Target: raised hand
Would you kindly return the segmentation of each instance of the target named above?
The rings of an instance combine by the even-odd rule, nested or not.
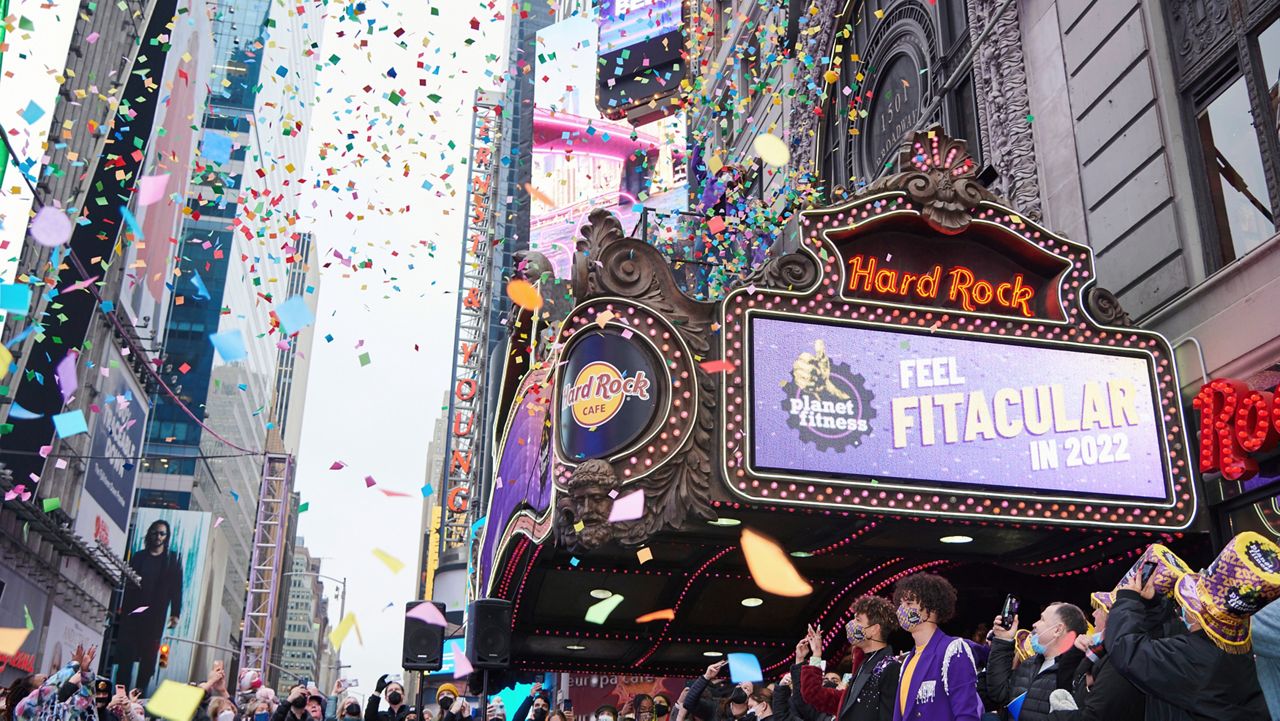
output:
[[[727,663],[727,659],[713,663],[708,666],[704,675],[707,680],[713,680],[720,672]]]

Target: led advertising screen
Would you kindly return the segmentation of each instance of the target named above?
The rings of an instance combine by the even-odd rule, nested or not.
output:
[[[673,32],[678,33],[681,29],[683,0],[601,0],[600,7],[599,38],[601,53],[610,53],[645,42]]]
[[[165,637],[198,639],[211,523],[210,513],[139,507],[134,517],[131,537],[129,565],[141,577],[141,585],[127,585],[122,604],[123,614],[119,619],[119,641],[113,651],[114,679],[130,688],[139,688],[148,696],[165,679],[186,683],[195,671],[190,667],[196,646],[181,642],[171,643],[168,667],[158,668],[158,650]]]
[[[681,55],[685,48],[685,0],[599,0],[598,62],[594,64],[594,87],[596,104],[609,118],[626,118],[637,125],[642,125],[671,112],[679,103],[677,96],[686,71]]]
[[[885,483],[980,487],[1054,496],[1118,497],[1158,501],[1170,497],[1149,361],[1142,356],[1091,352],[924,333],[911,333],[752,315],[750,325],[752,466],[759,472],[819,476],[837,484],[842,476]]]
[[[631,234],[638,224],[645,207],[664,214],[687,208],[685,116],[680,112],[638,130],[625,123],[606,119],[595,107],[592,95],[596,64],[596,26],[588,16],[574,16],[538,31],[533,148],[531,175],[530,247],[549,257],[558,278],[567,278],[579,231],[591,210],[603,207],[618,216],[625,233]]]

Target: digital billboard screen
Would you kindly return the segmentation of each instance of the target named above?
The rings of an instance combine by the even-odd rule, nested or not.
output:
[[[980,487],[1067,497],[1086,496],[1165,500],[1170,494],[1150,363],[1146,357],[926,333],[903,332],[754,315],[750,316],[750,352],[752,466],[761,474],[814,475],[839,483],[841,477],[890,483]]]
[[[683,0],[603,0],[600,4],[599,39],[602,54],[621,50],[667,34],[681,32]]]

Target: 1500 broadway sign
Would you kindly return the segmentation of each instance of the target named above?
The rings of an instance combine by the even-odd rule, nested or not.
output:
[[[752,408],[754,465],[757,469],[890,479],[929,480],[946,484],[1155,499],[1167,497],[1149,368],[1141,358],[959,338],[752,316],[751,378],[757,391]]]

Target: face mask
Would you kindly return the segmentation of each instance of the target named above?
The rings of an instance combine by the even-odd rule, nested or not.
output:
[[[444,696],[437,700],[442,710],[447,710],[451,709],[456,700],[454,697],[448,696]]]
[[[393,691],[388,693],[386,697],[389,704],[393,705],[399,705],[403,700],[403,695],[397,691]]]
[[[266,712],[259,712],[254,714],[254,721],[269,721],[270,713]]]
[[[615,721],[614,716],[605,714],[598,716],[598,721]]]
[[[548,713],[547,709],[538,708],[533,710],[532,715],[532,719],[535,721],[545,721]]]
[[[1179,605],[1179,615],[1182,621],[1189,631],[1193,631],[1193,626],[1192,622],[1187,615],[1185,607]]]
[[[356,704],[349,704],[346,708],[346,712],[347,716],[354,717],[360,717],[360,707]]]
[[[229,709],[219,713],[217,717],[217,721],[233,721],[234,717],[234,712]]]
[[[1042,655],[1046,652],[1046,648],[1042,643],[1039,637],[1038,633],[1033,633],[1030,639],[1030,646],[1034,654]]]
[[[903,604],[898,607],[897,612],[897,617],[902,628],[909,632],[913,631],[923,620],[918,609],[910,608]]]
[[[301,709],[305,708],[308,699],[304,696],[300,696],[290,701],[290,707],[297,709]]]
[[[654,715],[657,717],[661,717],[669,715],[669,705],[659,703],[654,705]]]
[[[847,636],[851,644],[856,644],[866,640],[865,629],[855,621],[850,621],[846,628]]]
[[[730,695],[730,702],[734,704],[745,704],[747,700],[747,693],[742,687],[735,687]]]
[[[822,684],[824,688],[836,688],[837,684],[836,682],[828,680],[824,680]]]

